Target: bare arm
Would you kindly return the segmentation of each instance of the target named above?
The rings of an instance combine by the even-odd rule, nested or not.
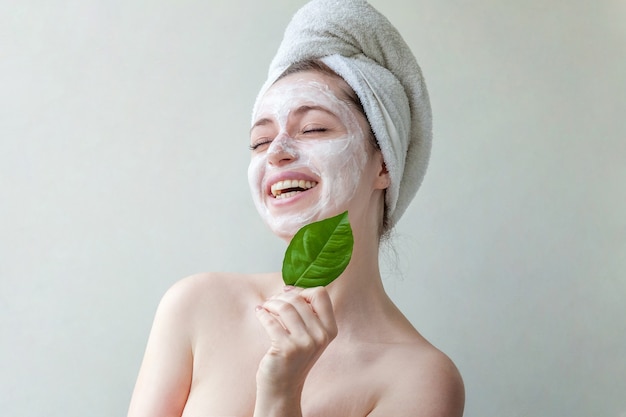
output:
[[[128,412],[128,417],[181,417],[188,395],[191,382],[192,368],[192,355],[188,324],[188,314],[184,285],[176,284],[164,296],[157,310],[149,339]]]
[[[257,392],[254,417],[297,417],[302,415],[301,406],[301,395],[305,380],[310,370],[322,353],[337,334],[337,328],[330,298],[323,287],[309,289],[289,288],[266,302],[257,309],[257,317],[265,329],[271,341],[271,347],[261,361],[257,373]]]

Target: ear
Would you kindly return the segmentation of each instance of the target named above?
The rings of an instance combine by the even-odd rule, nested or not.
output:
[[[389,173],[387,169],[381,152],[377,152],[376,157],[378,161],[379,167],[378,174],[375,181],[375,189],[387,189],[390,185],[391,182]]]

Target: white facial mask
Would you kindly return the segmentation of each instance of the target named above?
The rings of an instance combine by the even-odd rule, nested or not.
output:
[[[271,120],[271,143],[259,151],[253,151],[248,173],[249,182],[254,202],[262,218],[275,234],[288,240],[304,225],[339,213],[346,210],[357,189],[368,158],[367,138],[357,118],[358,111],[337,97],[328,86],[317,81],[298,79],[296,75],[283,79],[267,91],[253,120],[267,119]],[[303,132],[309,123],[317,120],[315,113],[310,117],[305,114],[301,119],[295,114],[304,106],[320,106],[332,113],[343,128],[341,134],[309,137]],[[279,179],[303,179],[312,179],[318,182],[316,186],[292,198],[278,199],[266,191]]]

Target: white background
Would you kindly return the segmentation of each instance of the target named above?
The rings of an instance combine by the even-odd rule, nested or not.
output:
[[[0,414],[7,416],[124,416],[156,306],[163,292],[179,278],[201,271],[266,271],[279,269],[285,245],[266,230],[250,201],[247,180],[249,111],[289,18],[303,1],[247,0],[214,1],[0,0]],[[395,237],[383,255],[385,282],[390,293],[417,328],[456,362],[467,384],[467,416],[626,416],[626,45],[626,5],[623,1],[371,0],[402,32],[418,58],[426,77],[434,110],[434,146],[430,167],[422,189],[400,223]]]

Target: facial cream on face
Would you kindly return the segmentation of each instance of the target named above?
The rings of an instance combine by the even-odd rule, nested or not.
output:
[[[367,139],[357,117],[357,110],[338,98],[328,85],[319,81],[322,77],[307,73],[285,77],[268,90],[260,104],[253,120],[263,120],[272,127],[263,129],[270,134],[263,141],[270,141],[262,150],[254,152],[248,170],[249,183],[255,205],[265,223],[280,237],[290,239],[303,225],[328,217],[346,209],[355,193],[368,158]],[[275,192],[290,188],[285,181],[304,181],[303,190],[287,196],[275,196]],[[311,129],[321,129],[328,128],[328,133],[309,133]]]

